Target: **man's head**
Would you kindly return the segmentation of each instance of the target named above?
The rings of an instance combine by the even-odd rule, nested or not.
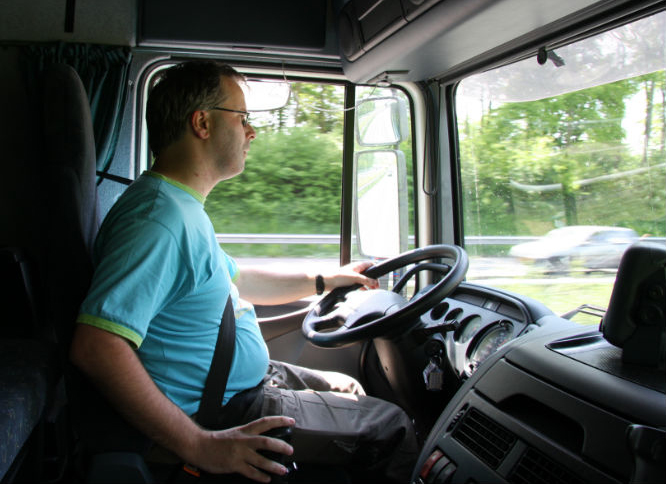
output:
[[[149,144],[154,156],[158,157],[162,150],[181,137],[189,123],[189,118],[195,111],[223,105],[229,95],[223,87],[229,83],[221,82],[221,78],[227,78],[236,82],[241,81],[244,77],[231,67],[221,62],[202,60],[181,63],[165,70],[160,74],[148,97],[146,116]]]

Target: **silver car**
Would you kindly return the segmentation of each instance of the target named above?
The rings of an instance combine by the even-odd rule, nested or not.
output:
[[[539,240],[519,244],[510,248],[509,255],[516,258],[544,265],[545,271],[558,273],[571,271],[572,265],[580,266],[583,270],[610,270],[617,269],[624,251],[640,238],[634,230],[622,227],[602,226],[580,226],[562,227],[552,230]]]

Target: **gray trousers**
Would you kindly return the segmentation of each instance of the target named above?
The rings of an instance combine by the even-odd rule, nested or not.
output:
[[[412,422],[400,407],[386,401],[365,395],[361,386],[355,379],[339,373],[314,370],[271,360],[264,384],[264,398],[261,411],[261,416],[278,415],[288,416],[295,419],[291,442],[294,448],[293,460],[297,462],[341,465],[356,473],[368,476],[366,482],[385,482],[408,483],[419,451]]]

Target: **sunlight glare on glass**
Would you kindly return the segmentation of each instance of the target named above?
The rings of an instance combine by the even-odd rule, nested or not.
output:
[[[242,86],[244,93],[248,112],[253,112],[270,111],[282,108],[288,103],[291,91],[290,84],[282,81],[262,80],[248,79]]]

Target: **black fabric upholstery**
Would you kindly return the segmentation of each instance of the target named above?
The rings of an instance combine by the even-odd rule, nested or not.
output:
[[[45,296],[50,320],[54,323],[63,360],[72,424],[80,453],[75,457],[85,468],[94,455],[111,450],[119,450],[139,452],[146,448],[146,439],[124,421],[98,393],[87,379],[68,363],[68,353],[80,306],[87,292],[93,274],[92,249],[100,225],[96,183],[96,162],[94,137],[89,105],[85,90],[75,70],[67,64],[57,64],[45,70],[43,86],[44,101],[43,106],[45,153],[44,163],[47,183],[48,241],[46,248]]]
[[[45,405],[52,396],[56,378],[56,373],[53,363],[55,351],[52,345],[43,341],[20,339],[0,339],[0,420],[0,480],[3,479],[43,416]]]
[[[39,110],[33,109],[38,93],[28,92],[28,84],[22,74],[21,59],[17,48],[3,47],[0,51],[0,106],[0,145],[2,149],[2,176],[0,182],[0,246],[20,247],[30,260],[36,261],[41,253],[41,242],[38,237],[44,227],[40,222],[44,214],[40,196],[42,192],[40,169],[41,161],[41,136]]]
[[[92,272],[91,251],[99,224],[96,190],[96,156],[89,105],[85,90],[75,71],[66,65],[55,65],[46,69],[40,82],[19,82],[20,62],[7,64],[7,69],[12,75],[4,73],[0,76],[0,86],[9,88],[1,95],[9,100],[10,109],[2,113],[2,125],[17,137],[17,143],[10,140],[4,145],[10,148],[2,168],[8,167],[6,183],[14,188],[2,192],[4,221],[20,220],[2,244],[26,247],[28,256],[37,268],[37,287],[34,292],[23,263],[22,252],[6,248],[2,260],[5,265],[2,286],[11,309],[6,311],[1,325],[12,329],[0,339],[0,480],[11,483],[15,479],[23,480],[32,463],[24,456],[43,455],[43,439],[34,437],[36,430],[49,434],[65,413],[60,382],[68,372],[67,356],[76,314],[87,289]],[[31,111],[30,122],[23,122],[15,115]],[[51,457],[67,461],[59,449]],[[28,85],[40,86],[36,92],[25,92]],[[50,478],[31,472],[37,481]],[[8,334],[21,337],[9,340]]]
[[[25,456],[33,450],[28,442],[42,419],[50,393],[51,371],[54,359],[51,345],[36,340],[37,333],[35,307],[31,292],[27,290],[29,284],[25,263],[27,258],[35,260],[40,252],[37,223],[41,188],[39,170],[41,142],[39,116],[31,107],[34,94],[29,91],[21,70],[20,56],[17,49],[5,47],[0,50],[0,106],[0,145],[2,149],[2,165],[3,175],[0,180],[0,246],[0,299],[3,311],[0,320],[0,481],[12,482],[14,474],[18,472]]]
[[[43,84],[44,164],[47,183],[46,204],[49,214],[47,222],[49,240],[46,249],[45,291],[50,319],[54,322],[60,344],[66,349],[69,343],[78,309],[87,291],[92,273],[92,247],[99,225],[96,183],[95,147],[90,109],[85,90],[76,72],[72,67],[58,63],[45,71]]]
[[[49,165],[60,168],[64,171],[71,171],[76,177],[72,189],[81,195],[81,205],[74,207],[74,215],[78,217],[79,228],[87,247],[91,247],[99,226],[97,202],[95,155],[95,143],[92,126],[92,120],[86,92],[75,70],[70,66],[63,64],[55,64],[45,71],[43,87],[44,127],[44,138],[47,157],[44,162]]]
[[[12,482],[14,472],[18,472],[28,450],[32,450],[28,442],[32,434],[42,421],[45,410],[53,392],[56,359],[53,345],[40,339],[35,303],[26,259],[21,249],[14,247],[1,247],[0,255],[0,301],[4,316],[0,319],[0,477],[3,482]]]
[[[33,290],[32,277],[28,261],[22,249],[15,247],[0,247],[0,292],[0,305],[3,309],[3,317],[0,321],[0,333],[3,338],[30,338],[39,337],[41,332],[37,314],[37,307]]]

